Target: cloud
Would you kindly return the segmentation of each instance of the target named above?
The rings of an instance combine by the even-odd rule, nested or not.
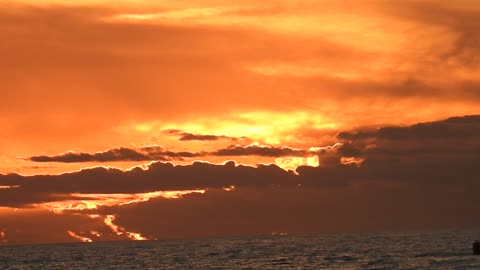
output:
[[[380,181],[401,182],[413,185],[440,186],[449,187],[453,190],[465,190],[469,187],[477,186],[476,179],[476,169],[480,164],[480,115],[455,117],[440,121],[423,123],[403,127],[397,126],[385,127],[374,130],[362,130],[351,132],[342,132],[337,136],[344,141],[344,145],[339,150],[342,155],[349,157],[360,157],[364,160],[360,168],[358,176],[363,178]]]
[[[62,162],[66,163],[83,162],[98,162],[121,161],[134,161],[157,160],[168,160],[166,156],[168,154],[160,147],[150,147],[134,149],[121,147],[91,154],[89,153],[84,153],[66,152],[68,153],[52,156],[34,156],[27,159],[36,162]]]
[[[170,129],[168,130],[164,130],[165,134],[174,136],[178,136],[180,141],[211,141],[224,140],[228,140],[235,141],[249,139],[245,137],[233,137],[222,135],[216,135],[196,134],[190,133],[175,129]]]
[[[37,203],[41,201],[65,200],[72,194],[76,193],[93,194],[118,194],[143,193],[157,191],[187,190],[230,187],[228,186],[257,188],[274,187],[295,187],[299,185],[307,187],[343,186],[349,182],[336,177],[332,178],[322,177],[322,173],[316,172],[317,168],[305,166],[297,169],[298,175],[291,171],[287,171],[275,165],[259,165],[255,167],[236,164],[232,161],[219,165],[202,162],[195,162],[190,165],[174,165],[170,163],[156,162],[149,164],[147,170],[137,167],[131,170],[124,171],[112,168],[97,167],[74,172],[57,175],[47,175],[23,176],[14,174],[6,175],[0,175],[0,185],[19,186],[13,189],[0,189],[0,205],[25,204]],[[340,164],[336,166],[347,167],[352,167]],[[328,176],[330,168],[325,171]],[[57,200],[55,196],[60,196]]]
[[[480,149],[480,144],[478,143],[480,136],[480,116],[476,115],[469,116],[454,117],[441,121],[421,123],[409,126],[395,126],[383,127],[375,130],[369,129],[346,132],[340,132],[337,137],[344,142],[340,150],[344,156],[353,157],[362,157],[379,162],[383,162],[389,159],[405,159],[401,163],[414,161],[423,162],[433,162],[441,160],[442,163],[450,160],[452,166],[456,163],[461,163],[464,158],[467,163],[459,164],[458,170],[469,163],[471,159],[477,157]],[[432,173],[440,170],[432,168]]]
[[[191,158],[204,156],[203,153],[188,152],[184,151],[176,152],[168,151],[160,146],[145,146],[147,147],[131,148],[122,147],[111,149],[105,151],[93,153],[81,153],[69,152],[62,154],[51,156],[33,156],[26,159],[28,160],[38,162],[57,162],[66,163],[89,162],[105,162],[128,161],[151,161],[155,160],[158,161],[181,160],[184,158]]]
[[[480,132],[480,115],[468,115],[470,116],[454,117],[441,121],[421,123],[405,127],[396,126],[388,127],[383,127],[377,130],[362,130],[354,132],[341,132],[338,134],[338,138],[344,140],[362,140],[375,138],[389,140],[416,140],[420,141],[427,140],[441,140],[464,139],[469,139],[478,137]]]
[[[286,156],[301,157],[312,155],[312,152],[308,150],[296,149],[288,147],[261,146],[253,145],[244,146],[238,145],[232,145],[224,149],[220,149],[209,153],[210,155],[217,156],[254,156],[277,157],[282,157]]]
[[[225,148],[208,152],[209,151],[195,152],[182,151],[178,152],[168,151],[159,146],[151,146],[136,148],[128,148],[122,147],[94,153],[81,153],[69,152],[62,154],[51,156],[33,156],[26,159],[35,162],[57,162],[66,163],[89,162],[104,162],[127,161],[159,161],[182,160],[186,158],[206,157],[211,156],[223,157],[228,156],[232,157],[249,156],[274,157],[303,157],[315,155],[316,151],[305,150],[286,147],[268,146],[246,145],[232,145]]]
[[[233,191],[209,190],[203,194],[192,194],[173,200],[158,197],[139,204],[121,205],[88,210],[83,214],[115,215],[117,223],[121,226],[158,239],[231,236],[236,235],[269,235],[274,232],[286,232],[290,234],[312,232],[345,232],[426,229],[442,229],[452,227],[472,226],[480,223],[480,217],[470,214],[476,210],[474,203],[479,203],[474,190],[466,190],[466,193],[452,192],[446,188],[427,188],[413,189],[407,186],[391,187],[375,187],[361,186],[342,189],[303,189],[299,188],[273,189],[259,189],[237,188]],[[428,200],[425,196],[429,193]]]

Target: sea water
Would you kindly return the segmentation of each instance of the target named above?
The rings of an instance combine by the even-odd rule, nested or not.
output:
[[[472,256],[472,242],[480,233],[473,231],[454,230],[456,231],[431,232],[346,234],[307,234],[303,235],[240,237],[187,240],[166,240],[130,242],[109,242],[8,246],[0,247],[0,269],[211,269],[341,269],[345,270],[360,269],[480,269],[480,256]]]

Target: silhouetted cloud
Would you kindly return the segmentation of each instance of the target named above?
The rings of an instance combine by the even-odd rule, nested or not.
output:
[[[331,171],[334,167],[322,170],[328,178],[322,176],[322,172],[317,172],[317,168],[305,166],[297,169],[298,175],[291,171],[287,171],[275,165],[260,165],[256,167],[237,165],[232,161],[221,165],[217,165],[204,162],[195,162],[190,165],[174,165],[170,163],[156,162],[149,164],[147,170],[137,167],[131,170],[125,171],[113,168],[96,167],[75,172],[56,175],[21,176],[16,174],[0,175],[0,185],[20,186],[16,188],[0,190],[0,205],[14,205],[36,198],[36,193],[40,195],[86,193],[84,194],[143,193],[156,191],[187,190],[230,187],[229,186],[258,188],[267,187],[295,187],[299,185],[306,187],[345,186],[348,181],[335,177]],[[353,166],[338,164],[345,172],[356,168]],[[47,197],[44,201],[57,200],[53,197]],[[38,199],[33,199],[30,203],[39,203]]]
[[[166,156],[166,154],[161,147],[153,147],[133,149],[129,148],[121,147],[91,154],[89,153],[82,153],[68,152],[63,154],[52,156],[34,156],[27,159],[36,162],[62,162],[66,163],[83,162],[98,162],[121,161],[135,161],[158,160],[169,160]]]
[[[190,133],[180,130],[174,129],[170,129],[168,130],[164,130],[165,134],[174,136],[178,136],[180,141],[208,141],[227,140],[236,141],[241,140],[245,140],[249,138],[245,137],[233,137],[222,135],[195,134],[191,133]]]
[[[345,142],[338,152],[343,156],[360,157],[364,160],[360,168],[358,176],[365,179],[404,182],[413,185],[441,185],[448,186],[452,189],[462,189],[478,185],[475,172],[480,164],[480,116],[473,116],[455,117],[440,121],[424,123],[401,127],[386,127],[375,130],[348,132],[342,132],[337,136]]]
[[[160,146],[146,146],[148,147],[130,148],[122,147],[94,153],[81,153],[69,152],[62,154],[51,156],[44,156],[46,155],[29,157],[27,160],[38,162],[60,162],[65,163],[88,162],[104,162],[127,161],[158,161],[181,160],[184,158],[191,158],[204,156],[204,153],[189,152],[185,151],[174,152],[166,150]]]
[[[299,188],[277,189],[254,189],[238,188],[232,191],[209,190],[204,194],[190,194],[174,200],[159,197],[143,203],[101,207],[84,211],[75,211],[76,213],[110,215],[115,215],[119,225],[148,236],[160,239],[175,238],[270,234],[274,232],[300,233],[311,232],[346,232],[392,230],[437,229],[479,225],[480,218],[475,212],[480,201],[475,194],[476,190],[466,189],[452,193],[447,187],[433,187],[413,189],[406,185],[393,187],[380,186],[374,187],[363,186],[340,189],[305,189]]]
[[[254,156],[277,157],[291,156],[300,157],[307,156],[312,154],[312,152],[308,150],[296,149],[288,147],[261,146],[253,145],[243,146],[239,145],[231,145],[229,147],[211,152],[208,154],[215,156]]]
[[[379,128],[378,130],[363,130],[352,132],[341,132],[338,134],[338,138],[344,140],[354,140],[354,141],[370,139],[399,140],[419,140],[417,141],[444,139],[442,140],[461,139],[467,139],[479,137],[480,127],[480,115],[469,115],[471,116],[454,117],[441,121],[421,123],[405,127],[396,126]]]
[[[38,162],[60,162],[64,163],[87,162],[104,162],[127,161],[159,161],[182,160],[185,158],[190,158],[212,156],[251,156],[274,157],[283,157],[287,156],[302,157],[315,155],[316,151],[298,149],[287,147],[268,146],[246,145],[231,145],[226,148],[208,152],[207,151],[197,152],[180,151],[178,152],[168,151],[159,146],[151,146],[136,148],[130,148],[122,147],[94,153],[81,153],[69,152],[62,154],[51,156],[35,156],[27,158],[27,160]]]

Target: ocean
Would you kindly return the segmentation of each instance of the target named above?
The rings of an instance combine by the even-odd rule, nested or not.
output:
[[[472,256],[472,241],[480,236],[480,232],[459,230],[454,231],[393,233],[331,234],[308,234],[302,235],[239,237],[186,240],[174,240],[80,243],[35,245],[7,246],[0,247],[0,269],[114,269],[341,269],[345,270],[370,269],[480,269],[480,255]]]

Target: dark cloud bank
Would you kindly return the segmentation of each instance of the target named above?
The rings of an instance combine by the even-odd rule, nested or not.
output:
[[[152,146],[137,148],[127,148],[123,147],[111,149],[102,152],[90,153],[81,153],[69,152],[62,154],[51,156],[34,156],[27,159],[36,162],[57,162],[66,163],[89,162],[104,162],[127,161],[158,161],[181,160],[188,158],[211,156],[255,156],[270,157],[301,156],[299,157],[312,156],[313,152],[306,150],[298,149],[287,147],[263,146],[251,145],[232,145],[226,148],[217,150],[210,152],[186,152],[188,151],[176,152],[168,151],[159,146]]]
[[[116,215],[118,224],[128,229],[155,238],[197,237],[270,233],[274,231],[283,231],[291,233],[323,231],[348,231],[422,229],[480,226],[480,199],[478,192],[480,185],[478,174],[480,166],[480,116],[467,116],[403,127],[386,127],[374,130],[362,130],[339,133],[338,138],[345,144],[333,153],[320,153],[321,166],[317,167],[300,166],[295,172],[286,171],[274,165],[244,166],[230,162],[220,165],[196,162],[190,165],[178,166],[162,162],[154,162],[145,170],[138,168],[128,171],[106,168],[94,168],[60,175],[26,176],[12,174],[0,176],[0,185],[20,187],[0,190],[0,206],[26,207],[32,203],[60,200],[70,197],[72,193],[134,193],[165,190],[207,189],[206,194],[188,194],[179,199],[154,198],[146,202],[88,210],[89,214]],[[360,157],[365,160],[360,164],[340,164],[341,157]],[[224,191],[222,187],[235,186],[234,191]]]

